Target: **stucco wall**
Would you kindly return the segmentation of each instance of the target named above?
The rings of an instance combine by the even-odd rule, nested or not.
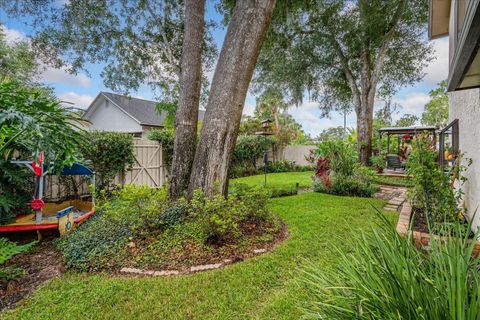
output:
[[[476,228],[480,226],[480,89],[472,89],[453,92],[449,93],[449,120],[459,119],[459,144],[461,152],[465,153],[465,157],[471,158],[473,162],[465,174],[468,179],[467,183],[462,187],[465,193],[465,204],[471,217],[478,207],[479,212],[476,214],[473,227]]]
[[[134,120],[117,107],[107,100],[102,98],[97,100],[95,104],[99,104],[88,118],[88,120],[92,123],[89,129],[92,130],[106,131],[135,133],[136,132],[142,132],[142,127]]]
[[[311,145],[289,145],[284,148],[281,152],[280,159],[290,161],[294,161],[298,165],[307,165],[311,164],[309,163],[305,160],[305,156],[307,156],[310,154],[310,150],[315,150],[317,146]]]

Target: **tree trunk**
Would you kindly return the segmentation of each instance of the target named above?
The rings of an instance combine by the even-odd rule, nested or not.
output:
[[[192,171],[188,193],[192,194],[194,189],[201,188],[209,197],[215,193],[216,182],[224,195],[227,191],[228,169],[236,141],[240,122],[248,87],[251,80],[258,56],[270,22],[276,0],[244,0],[237,1],[218,61],[212,83],[204,121]]]
[[[374,100],[371,95],[366,95],[362,94],[361,104],[357,108],[357,132],[358,136],[357,147],[359,160],[361,164],[365,165],[369,165],[372,152],[372,138],[373,116],[373,106]]]
[[[198,116],[199,103],[201,84],[202,60],[202,47],[204,32],[204,22],[205,0],[185,0],[185,17],[184,38],[182,52],[179,105],[175,115],[175,132],[174,145],[169,192],[172,198],[179,198],[187,189],[195,153]]]

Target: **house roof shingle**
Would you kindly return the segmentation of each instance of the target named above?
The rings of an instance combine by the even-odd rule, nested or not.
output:
[[[141,125],[158,126],[162,126],[167,114],[165,111],[158,113],[155,108],[157,102],[148,100],[125,96],[107,92],[103,92],[101,93],[113,102],[124,111],[137,120]]]
[[[160,113],[157,112],[155,107],[158,102],[137,98],[106,92],[101,92],[102,94],[113,102],[124,111],[137,120],[141,125],[156,126],[163,126],[164,121],[167,116],[167,112],[163,111]],[[199,110],[198,120],[203,121],[205,110]]]

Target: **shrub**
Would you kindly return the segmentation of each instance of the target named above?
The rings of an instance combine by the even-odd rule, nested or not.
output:
[[[254,135],[240,135],[237,139],[235,147],[232,161],[231,168],[235,168],[230,171],[230,177],[237,177],[249,175],[253,172],[253,174],[257,172],[256,162],[273,143],[272,139],[268,137],[266,145],[264,139],[258,136]]]
[[[342,263],[331,269],[313,263],[305,272],[304,280],[309,288],[314,301],[306,310],[306,318],[313,319],[458,319],[472,320],[480,318],[480,310],[478,306],[480,294],[480,274],[477,268],[480,262],[480,258],[473,255],[474,241],[469,241],[468,237],[460,238],[448,237],[443,241],[431,237],[428,252],[417,251],[411,237],[401,237],[392,225],[383,217],[379,227],[363,233],[348,246],[348,251],[338,251]]]
[[[97,187],[100,189],[110,190],[112,187],[112,181],[117,173],[123,172],[133,165],[134,161],[133,136],[122,133],[92,131],[85,133],[85,143],[81,145],[82,154],[84,158],[92,161],[91,165],[98,176],[97,183]]]
[[[167,166],[171,166],[172,162],[173,155],[174,139],[174,128],[163,128],[161,129],[156,129],[149,131],[148,139],[152,140],[157,141],[162,145],[162,149],[164,156],[164,161]]]
[[[126,185],[123,189],[114,191],[112,199],[98,202],[97,213],[91,218],[71,233],[56,240],[56,246],[62,253],[67,266],[83,271],[107,269],[117,266],[122,260],[126,253],[126,245],[130,238],[137,237],[147,234],[152,227],[151,223],[159,216],[168,205],[166,189],[155,189],[143,186]]]
[[[407,172],[412,178],[414,186],[410,196],[413,206],[426,215],[427,220],[435,224],[448,221],[449,223],[453,222],[457,219],[459,210],[458,205],[462,195],[461,189],[453,189],[453,181],[457,179],[465,183],[465,178],[461,177],[461,173],[465,168],[461,163],[461,156],[457,160],[457,164],[455,176],[452,176],[453,170],[447,174],[438,168],[437,159],[437,153],[431,145],[432,143],[428,136],[420,135],[413,142],[412,147],[412,151],[407,161]],[[471,161],[467,159],[468,166]]]
[[[331,170],[337,174],[346,175],[344,176],[352,175],[357,165],[357,157],[356,150],[354,144],[344,141],[337,140],[339,141],[326,141],[319,144],[316,152],[317,156],[325,158],[329,160],[329,166]]]
[[[371,159],[371,163],[373,167],[378,171],[376,172],[382,172],[384,168],[385,170],[386,164],[385,158],[381,155],[377,155],[379,156],[373,156]]]
[[[376,188],[370,184],[366,182],[360,180],[354,177],[349,177],[340,175],[333,178],[332,187],[328,191],[328,193],[339,195],[353,196],[366,197],[372,197],[376,190]]]
[[[200,190],[196,190],[190,204],[190,216],[198,217],[197,219],[202,224],[205,235],[209,242],[215,243],[230,242],[235,242],[240,236],[240,224],[253,221],[260,223],[266,220],[271,215],[267,208],[268,193],[259,189],[249,187],[245,185],[237,184],[232,194],[227,199],[220,194],[216,195],[211,199],[205,196]]]
[[[346,196],[372,197],[378,188],[367,181],[359,179],[358,177],[352,176],[334,175],[328,183],[321,179],[316,178],[313,185],[314,187],[314,191],[317,192]],[[329,180],[330,178],[328,175],[327,177]]]
[[[96,214],[70,234],[56,240],[55,244],[62,253],[67,266],[82,271],[91,271],[117,268],[126,264],[131,258],[131,246],[140,241],[143,245],[135,248],[141,252],[135,259],[148,261],[148,256],[163,259],[172,259],[172,253],[188,249],[181,247],[186,243],[194,244],[195,248],[203,246],[206,251],[210,250],[209,245],[235,244],[242,243],[245,234],[244,229],[246,225],[252,224],[254,230],[261,230],[265,222],[273,226],[274,217],[267,209],[268,193],[244,186],[238,186],[228,199],[218,195],[210,199],[197,189],[191,201],[180,199],[174,202],[169,201],[166,189],[152,189],[145,186],[126,185],[123,189],[114,191],[112,197],[105,200],[100,199]],[[155,244],[160,243],[164,246],[170,236],[177,241],[159,249]]]

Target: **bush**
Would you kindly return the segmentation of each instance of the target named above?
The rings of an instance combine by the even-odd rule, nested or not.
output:
[[[148,139],[152,140],[157,141],[162,145],[162,149],[164,156],[164,161],[167,166],[171,166],[172,162],[173,155],[174,141],[174,128],[163,128],[161,129],[156,129],[149,131]]]
[[[413,206],[418,209],[421,213],[426,215],[427,220],[435,224],[442,223],[446,221],[451,223],[457,220],[459,210],[458,207],[462,194],[461,188],[453,189],[453,181],[460,180],[462,184],[466,179],[461,176],[461,172],[466,168],[461,163],[461,156],[457,160],[457,167],[447,174],[438,168],[437,159],[438,154],[431,146],[431,140],[426,136],[420,135],[412,142],[412,151],[407,161],[407,172],[412,178],[414,186],[410,196]],[[470,164],[471,160],[467,160],[467,164]]]
[[[180,199],[174,202],[169,201],[166,189],[151,189],[145,186],[134,186],[128,185],[123,189],[114,191],[113,196],[106,200],[100,199],[96,214],[72,232],[55,241],[56,246],[62,253],[67,266],[82,271],[91,271],[113,269],[140,261],[155,261],[160,264],[173,259],[184,251],[194,250],[194,254],[209,254],[213,249],[209,246],[213,244],[217,247],[221,245],[245,243],[248,233],[252,230],[262,233],[264,225],[268,224],[270,229],[276,220],[267,209],[268,193],[240,185],[228,198],[218,195],[210,199],[197,189],[191,201]],[[132,246],[136,248],[135,261],[131,257]],[[188,242],[192,247],[182,247]],[[137,242],[143,244],[136,247]]]
[[[379,156],[373,156],[371,159],[371,163],[374,168],[379,172],[383,171],[384,168],[385,170],[386,165],[386,161],[384,157],[381,155],[377,155]]]
[[[267,208],[268,192],[256,188],[252,188],[241,184],[237,184],[232,194],[227,198],[219,194],[215,196],[211,199],[205,196],[200,190],[196,190],[190,205],[190,216],[196,216],[201,223],[206,237],[210,243],[215,243],[234,242],[241,236],[240,229],[242,223],[251,222],[253,221],[259,223],[265,221],[270,215]]]
[[[320,144],[316,154],[320,155],[317,159],[317,164],[313,181],[314,191],[324,193],[347,196],[371,197],[378,188],[370,183],[376,175],[372,170],[357,163],[355,150],[352,144],[342,141],[327,141]]]
[[[254,135],[240,135],[237,139],[231,164],[230,177],[239,177],[258,173],[256,165],[257,160],[262,157],[266,149],[267,149],[273,144],[273,140],[270,138],[267,139],[267,143],[265,145],[265,140],[261,137]]]
[[[472,320],[480,318],[480,310],[478,306],[480,294],[480,274],[477,268],[480,262],[480,258],[473,255],[475,241],[471,241],[466,237],[462,238],[446,237],[445,241],[431,237],[428,252],[417,251],[411,237],[401,237],[392,225],[383,217],[380,227],[364,232],[348,246],[348,251],[336,252],[342,259],[339,265],[331,269],[326,268],[322,265],[313,264],[306,271],[304,279],[314,300],[307,310],[306,318],[313,319],[458,319]]]
[[[339,140],[337,141],[326,141],[319,144],[316,152],[317,156],[325,158],[329,160],[329,165],[331,170],[337,174],[340,174],[346,176],[352,175],[355,169],[358,165],[356,149],[354,144],[344,141]]]
[[[99,201],[96,214],[70,234],[57,239],[55,243],[58,249],[62,252],[66,265],[81,271],[100,270],[114,267],[121,263],[126,254],[126,245],[130,238],[137,237],[147,234],[155,225],[151,225],[168,205],[166,189],[155,189],[143,186],[126,185],[123,189],[115,191],[111,200]]]
[[[117,173],[123,172],[132,166],[134,161],[133,136],[122,133],[92,131],[85,133],[85,143],[81,145],[82,154],[84,158],[92,161],[91,165],[98,176],[97,183],[98,188],[110,191],[112,187],[112,183]]]
[[[314,191],[317,192],[346,196],[372,197],[378,188],[370,183],[355,176],[350,176],[336,175],[331,179],[330,186],[326,185],[324,181],[317,179],[314,180]]]

